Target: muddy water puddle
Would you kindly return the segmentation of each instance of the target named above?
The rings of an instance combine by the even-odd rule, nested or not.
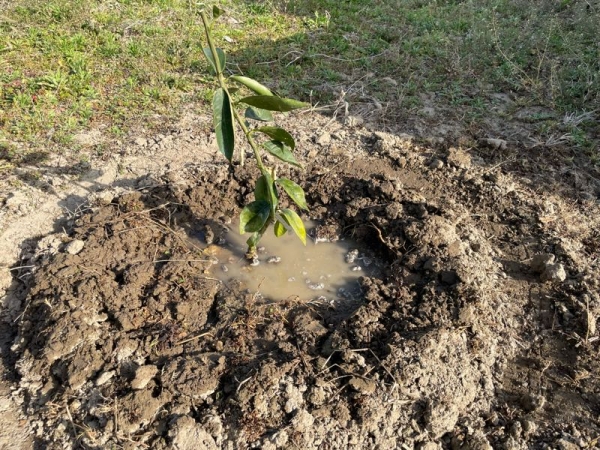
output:
[[[321,300],[354,299],[361,295],[359,280],[360,276],[371,275],[378,270],[378,265],[374,259],[360,250],[356,243],[349,240],[341,240],[334,242],[315,241],[311,238],[313,223],[307,223],[308,235],[305,247],[295,235],[289,233],[277,239],[270,229],[261,239],[258,251],[258,261],[251,265],[244,256],[247,249],[246,241],[249,235],[240,235],[236,223],[229,225],[212,225],[211,230],[217,227],[220,231],[214,242],[205,249],[215,259],[211,274],[227,283],[233,280],[240,281],[249,292],[258,293],[263,297],[273,300],[280,300],[297,297],[303,300],[309,300],[317,298]],[[201,242],[207,241],[205,232],[198,237]]]

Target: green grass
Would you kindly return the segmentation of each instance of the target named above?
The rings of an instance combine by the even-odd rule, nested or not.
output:
[[[351,103],[374,99],[385,105],[390,121],[402,121],[419,109],[422,93],[435,93],[436,99],[468,127],[485,127],[493,93],[512,93],[518,106],[542,106],[553,112],[539,129],[540,133],[570,133],[573,145],[598,159],[597,126],[593,115],[575,125],[561,120],[564,115],[600,110],[600,5],[572,0],[462,0],[318,0],[256,1],[228,0],[220,3],[228,13],[215,24],[215,39],[229,54],[229,68],[260,80],[283,94],[324,104],[336,101],[343,90]],[[14,0],[0,18],[0,159],[19,163],[21,155],[13,149],[22,142],[33,152],[51,145],[66,146],[75,132],[100,126],[119,139],[133,127],[157,114],[174,118],[185,107],[207,108],[212,82],[200,49],[205,44],[202,26],[191,0],[46,0]]]

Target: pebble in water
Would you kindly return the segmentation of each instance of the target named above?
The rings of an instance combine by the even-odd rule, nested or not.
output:
[[[353,266],[352,269],[352,271],[362,271],[362,267],[360,266]]]
[[[229,270],[229,269],[226,265],[222,265],[221,268],[223,272],[228,272]]]
[[[357,249],[353,249],[355,250],[352,250],[346,254],[345,259],[346,263],[350,264],[354,263],[358,256],[359,252]]]
[[[280,262],[281,262],[281,257],[277,256],[272,256],[267,259],[267,263],[272,264],[276,264]]]
[[[314,290],[321,290],[325,288],[325,285],[322,283],[310,283],[307,285],[309,289]]]

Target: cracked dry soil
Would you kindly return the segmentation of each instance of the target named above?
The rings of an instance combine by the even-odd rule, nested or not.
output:
[[[11,354],[3,359],[14,376],[12,395],[28,419],[34,448],[271,449],[457,449],[596,448],[600,434],[599,365],[596,320],[600,311],[598,256],[598,204],[578,204],[553,193],[544,193],[459,148],[436,150],[390,134],[350,131],[343,150],[332,144],[304,156],[308,166],[301,176],[319,236],[334,239],[349,235],[373,252],[385,267],[381,276],[361,278],[362,300],[356,304],[295,298],[274,302],[249,293],[238,281],[225,285],[213,277],[205,252],[190,243],[189,237],[208,223],[226,223],[252,198],[254,171],[211,164],[164,176],[154,186],[125,193],[98,203],[74,220],[67,239],[54,235],[31,260],[36,268],[9,323]],[[82,240],[83,248],[65,252],[65,243]]]

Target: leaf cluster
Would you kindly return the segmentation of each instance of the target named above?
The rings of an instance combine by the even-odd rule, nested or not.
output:
[[[235,160],[236,143],[235,124],[237,123],[253,151],[254,158],[261,173],[255,184],[255,200],[243,208],[240,217],[240,233],[253,233],[247,242],[249,259],[256,257],[256,245],[271,224],[277,238],[289,231],[295,233],[304,244],[306,243],[306,230],[301,218],[293,209],[279,207],[280,189],[301,209],[308,210],[304,192],[298,184],[286,178],[277,178],[275,168],[265,167],[260,152],[265,151],[282,162],[301,168],[293,153],[296,147],[294,139],[290,133],[274,124],[273,112],[287,112],[310,105],[297,100],[278,96],[268,88],[252,78],[239,75],[225,76],[226,66],[226,56],[223,50],[214,46],[206,13],[201,13],[209,46],[202,50],[220,86],[215,90],[212,103],[214,126],[219,150],[231,164]],[[252,93],[234,101],[232,95],[240,90]],[[221,8],[213,7],[213,20],[222,14]],[[242,148],[239,152],[239,162],[244,165],[244,153]],[[258,135],[266,137],[260,144],[254,137]],[[243,119],[238,111],[240,107],[244,108]]]

